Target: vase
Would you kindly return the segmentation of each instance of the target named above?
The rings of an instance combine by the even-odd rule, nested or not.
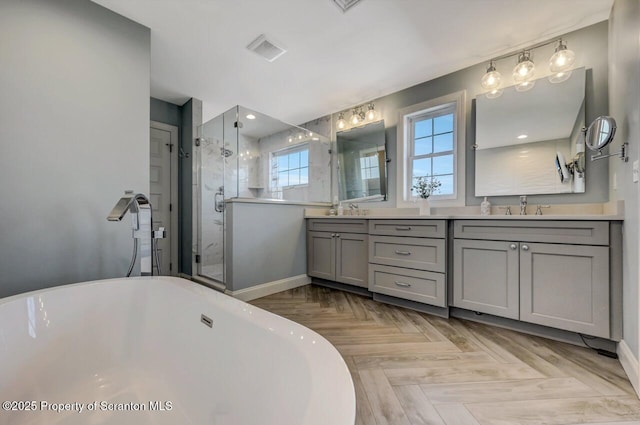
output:
[[[418,198],[419,214],[421,216],[429,216],[430,214],[430,207],[429,200],[427,199],[420,198],[419,200]]]

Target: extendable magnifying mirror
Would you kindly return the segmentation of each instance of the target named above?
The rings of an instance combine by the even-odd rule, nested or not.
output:
[[[605,155],[602,154],[602,150],[613,141],[617,128],[616,123],[614,118],[609,116],[600,116],[591,123],[587,129],[582,129],[585,133],[585,144],[590,150],[598,152],[590,158],[593,161],[618,155],[624,162],[628,162],[628,156],[627,152],[628,148],[628,143],[623,143],[620,151],[615,153]]]

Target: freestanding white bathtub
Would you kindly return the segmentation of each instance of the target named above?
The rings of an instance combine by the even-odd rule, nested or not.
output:
[[[353,425],[355,420],[355,400],[353,384],[345,363],[334,347],[318,334],[298,324],[186,280],[174,278],[129,278],[82,283],[28,293],[0,300],[0,419],[0,424],[77,424],[284,425]],[[212,326],[207,325],[201,315],[211,318]]]

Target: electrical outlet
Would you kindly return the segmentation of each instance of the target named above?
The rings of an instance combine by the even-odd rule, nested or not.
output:
[[[632,179],[634,183],[638,183],[639,181],[640,165],[639,160],[635,160],[633,163],[632,174]]]

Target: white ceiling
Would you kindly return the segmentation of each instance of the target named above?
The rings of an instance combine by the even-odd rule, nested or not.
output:
[[[239,104],[292,123],[302,123],[484,61],[492,57],[608,19],[613,0],[364,0],[344,14],[331,0],[92,0],[151,29],[151,95],[178,105],[195,96],[203,101],[205,121]],[[245,46],[263,33],[289,51],[272,63],[247,50]]]

